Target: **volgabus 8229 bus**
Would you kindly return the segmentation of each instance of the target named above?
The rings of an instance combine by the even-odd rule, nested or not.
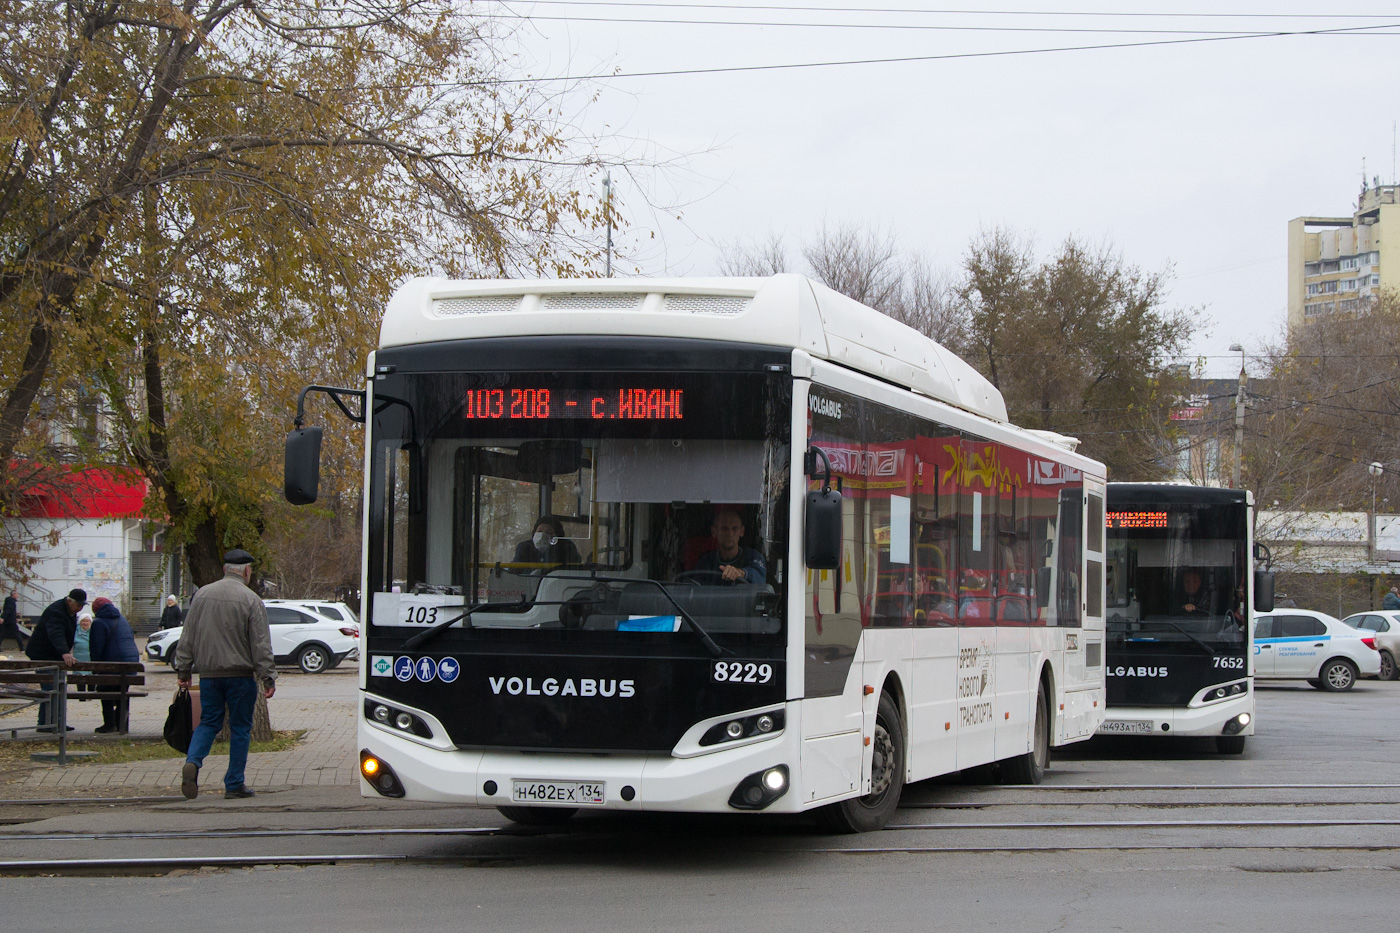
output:
[[[1000,394],[968,365],[911,329],[797,275],[762,279],[410,282],[390,301],[364,389],[330,389],[349,414],[367,421],[360,751],[363,793],[495,807],[518,822],[559,822],[580,809],[814,813],[846,832],[878,828],[890,817],[905,782],[999,761],[1006,780],[1039,781],[1052,746],[1091,736],[1103,717],[1103,468],[1060,438],[1010,426]],[[288,444],[288,498],[314,499],[319,429],[299,427]]]

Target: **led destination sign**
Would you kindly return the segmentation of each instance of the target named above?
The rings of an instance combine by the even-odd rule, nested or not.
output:
[[[1108,511],[1106,515],[1107,529],[1168,529],[1168,513],[1164,511]]]
[[[567,419],[683,420],[683,389],[631,387],[610,389],[600,392],[586,390],[533,388],[477,389],[467,391],[460,409],[465,420],[534,420]]]

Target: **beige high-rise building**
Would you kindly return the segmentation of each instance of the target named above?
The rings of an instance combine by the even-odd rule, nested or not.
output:
[[[1305,326],[1324,316],[1361,310],[1384,289],[1400,289],[1400,185],[1376,185],[1362,190],[1355,213],[1349,217],[1296,217],[1288,223],[1288,324],[1290,329]]]

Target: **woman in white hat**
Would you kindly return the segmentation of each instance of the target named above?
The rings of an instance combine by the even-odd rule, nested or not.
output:
[[[161,616],[161,629],[168,629],[181,626],[183,622],[183,614],[177,598],[174,594],[166,596],[166,603]]]

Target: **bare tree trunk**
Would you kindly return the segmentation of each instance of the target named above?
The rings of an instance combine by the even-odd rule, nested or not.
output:
[[[259,684],[254,711],[251,737],[253,741],[264,742],[271,741],[274,737],[274,732],[270,722],[268,702]],[[229,718],[225,717],[223,726],[215,741],[230,741],[230,725]]]

